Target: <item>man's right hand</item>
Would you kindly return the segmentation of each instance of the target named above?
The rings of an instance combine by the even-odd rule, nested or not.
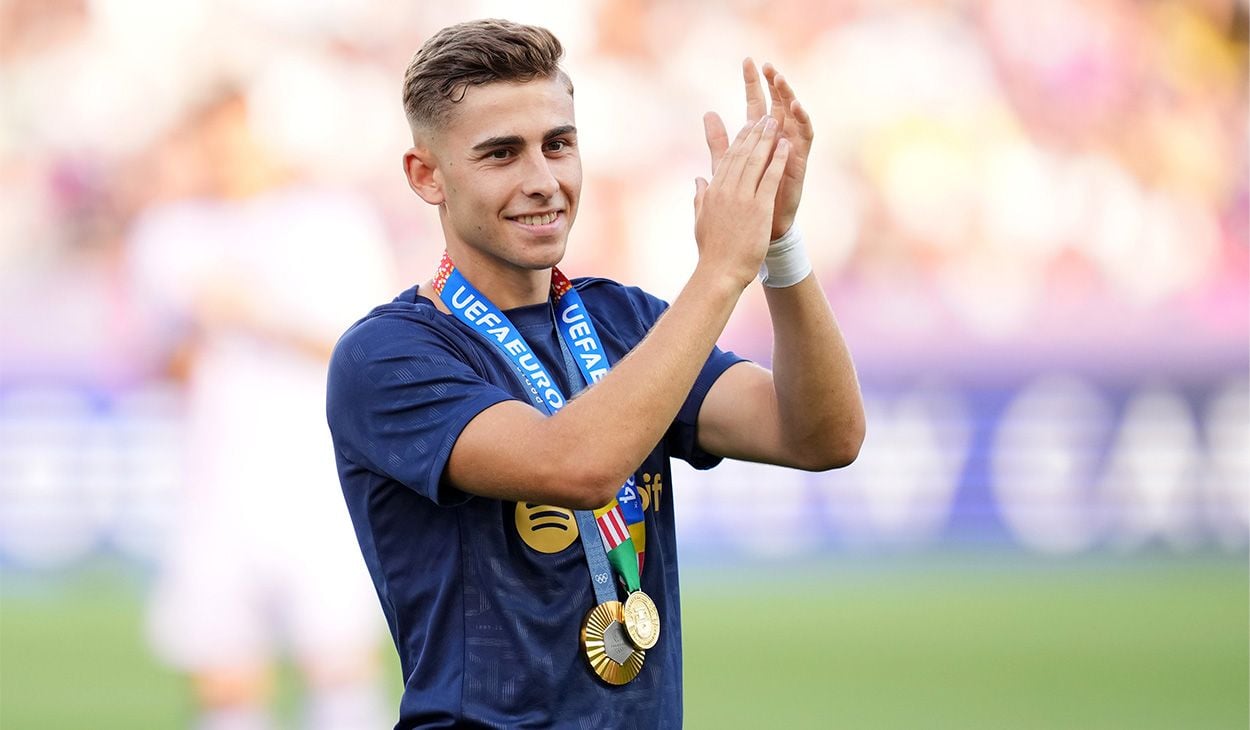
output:
[[[695,211],[696,215],[695,234],[700,253],[699,268],[729,277],[742,290],[757,276],[769,245],[774,203],[789,153],[789,143],[778,135],[779,129],[774,117],[765,114],[758,122],[745,125],[726,152],[715,172],[710,183],[701,177],[696,179]]]
[[[462,430],[448,460],[447,473],[453,485],[468,493],[498,499],[590,509],[605,505],[662,439],[686,399],[744,289],[757,275],[769,245],[774,203],[789,152],[789,143],[779,143],[775,118],[769,116],[746,127],[728,149],[710,181],[696,180],[696,236],[701,259],[689,282],[645,338],[603,378],[549,417],[522,400],[503,401],[482,411]]]

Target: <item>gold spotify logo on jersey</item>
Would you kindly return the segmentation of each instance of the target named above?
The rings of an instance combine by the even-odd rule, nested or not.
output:
[[[659,512],[664,489],[663,479],[661,473],[642,473],[642,483],[637,485],[643,511],[647,510],[654,504],[654,512]]]
[[[534,550],[544,553],[551,554],[560,552],[572,545],[579,537],[579,531],[573,512],[565,508],[531,503],[516,503],[515,520],[518,532],[523,541]]]

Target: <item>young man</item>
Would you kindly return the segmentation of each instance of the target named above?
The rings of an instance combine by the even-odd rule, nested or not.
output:
[[[812,136],[810,120],[782,76],[765,66],[771,110],[753,64],[744,64],[750,121],[731,142],[715,114],[704,118],[715,174],[695,182],[697,267],[671,307],[637,289],[594,277],[569,283],[558,270],[578,207],[581,183],[572,83],[558,65],[562,46],[547,30],[500,21],[478,21],[446,28],[427,41],[408,66],[403,95],[414,143],[403,159],[413,192],[439,210],[447,252],[434,277],[377,309],[347,332],[335,350],[329,377],[328,412],[343,487],[358,537],[400,654],[405,683],[398,727],[678,727],[681,723],[681,628],[673,516],[666,491],[643,489],[644,475],[670,484],[668,460],[674,456],[706,469],[727,456],[809,469],[831,469],[854,460],[863,436],[862,406],[850,357],[793,227]],[[744,288],[759,275],[768,255],[763,278],[775,333],[773,373],[714,347]]]

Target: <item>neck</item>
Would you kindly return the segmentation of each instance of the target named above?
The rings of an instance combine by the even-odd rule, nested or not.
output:
[[[525,276],[505,277],[498,277],[493,281],[479,286],[479,290],[498,307],[503,310],[546,302],[549,298],[551,286],[551,277],[550,268],[536,271],[524,271]],[[466,272],[465,276],[477,286],[475,277]]]
[[[548,300],[551,286],[551,269],[530,270],[512,267],[503,268],[485,265],[471,256],[457,256],[451,253],[453,262],[462,275],[468,280],[499,309],[506,310],[522,306],[542,303]]]

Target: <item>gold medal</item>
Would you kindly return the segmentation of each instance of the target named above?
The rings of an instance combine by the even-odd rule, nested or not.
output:
[[[623,685],[634,679],[641,671],[646,653],[632,644],[626,630],[622,604],[618,601],[608,601],[593,608],[586,616],[581,633],[583,647],[592,669],[604,681],[613,685]]]
[[[648,650],[654,647],[658,640],[660,632],[660,620],[657,607],[652,599],[642,591],[638,590],[630,593],[623,606],[623,613],[625,626],[628,636],[635,646],[643,650]]]

